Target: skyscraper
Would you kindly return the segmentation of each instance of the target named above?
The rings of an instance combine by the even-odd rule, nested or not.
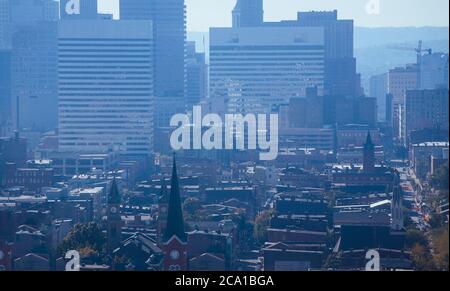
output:
[[[413,90],[407,91],[406,96],[405,109],[406,113],[405,130],[406,140],[409,144],[410,136],[413,131],[424,130],[432,131],[434,129],[442,130],[447,132],[447,139],[448,141],[449,117],[449,93],[448,89],[436,89],[434,90]]]
[[[151,21],[74,20],[70,21],[62,21],[59,26],[58,37],[58,78],[59,114],[59,151],[94,152],[104,152],[111,149],[117,150],[126,155],[148,155],[152,152],[153,132],[153,36],[147,32],[152,30]]]
[[[419,68],[415,63],[404,67],[398,67],[389,71],[388,76],[388,88],[389,94],[392,94],[392,104],[391,111],[392,125],[394,138],[399,141],[404,141],[405,135],[405,104],[406,92],[409,90],[415,90],[418,88],[420,75]]]
[[[205,53],[200,53],[196,52],[195,42],[188,42],[187,45],[186,72],[186,96],[185,96],[187,108],[192,108],[192,106],[197,104],[201,101],[205,99],[207,94],[207,68],[205,56]]]
[[[420,89],[428,89],[430,90],[440,88],[449,88],[449,55],[445,53],[434,53],[432,54],[426,54],[421,57],[420,66]]]
[[[236,4],[232,12],[232,23],[234,28],[243,27],[251,27],[258,26],[262,25],[264,12],[263,9],[263,0],[237,0]]]
[[[10,48],[11,44],[10,41],[10,35],[11,31],[9,26],[11,21],[10,16],[10,0],[0,0],[0,49],[3,49]]]
[[[151,20],[153,23],[153,30],[147,33],[153,33],[154,39],[154,74],[154,91],[157,98],[163,97],[167,98],[174,97],[184,97],[185,67],[185,48],[186,30],[185,7],[184,0],[120,0],[120,18],[123,20]]]
[[[302,27],[262,26],[260,27],[223,28],[210,28],[210,97],[226,100],[229,112],[238,112],[242,113],[251,112],[271,112],[280,104],[287,104],[292,97],[306,97],[306,89],[310,87],[317,87],[320,95],[323,90],[324,58],[323,27]]]
[[[378,111],[377,113],[378,121],[386,121],[386,111],[388,107],[386,103],[386,95],[388,92],[388,73],[372,76],[370,79],[370,91],[369,96],[377,98],[377,105]]]
[[[11,121],[11,76],[10,72],[11,68],[11,50],[0,50],[0,76],[2,76],[0,79],[0,127]]]
[[[57,124],[56,48],[57,21],[59,17],[58,8],[58,3],[52,0],[10,0],[10,25],[12,54],[11,55],[11,89],[13,118],[16,128],[22,129],[24,128],[41,131],[54,129]]]
[[[298,12],[297,23],[303,27],[324,27],[325,57],[325,69],[324,90],[326,94],[350,96],[358,95],[359,89],[358,77],[356,71],[356,59],[354,58],[353,41],[354,36],[353,25],[353,20],[344,20],[338,19],[338,13],[335,9],[334,11],[314,12]]]

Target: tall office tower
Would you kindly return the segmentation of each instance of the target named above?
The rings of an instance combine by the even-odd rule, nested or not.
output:
[[[386,99],[386,95],[388,92],[388,73],[372,76],[370,79],[370,89],[369,96],[377,98],[377,117],[378,121],[384,122],[388,120],[386,120],[386,112],[387,108]]]
[[[5,49],[10,48],[11,44],[10,33],[11,33],[10,28],[10,0],[0,0],[0,49]]]
[[[153,36],[147,32],[152,30],[150,21],[73,20],[72,20],[60,22],[58,32],[58,86],[59,108],[59,151],[104,152],[110,149],[117,150],[126,155],[149,155],[152,149],[153,127]]]
[[[56,35],[58,14],[58,3],[52,0],[10,0],[11,32],[11,45],[12,49],[11,60],[11,88],[13,121],[16,128],[21,129],[25,128],[34,130],[43,131],[56,128],[57,122],[56,65]]]
[[[197,104],[201,101],[206,99],[207,92],[207,68],[205,56],[205,53],[200,53],[196,52],[195,42],[188,42],[187,45],[186,72],[186,102],[186,106],[188,109]]]
[[[433,90],[411,90],[406,93],[406,132],[407,142],[409,142],[412,131],[427,130],[431,132],[434,129],[446,131],[448,141],[449,119],[449,93],[448,89],[437,89]]]
[[[186,30],[185,7],[184,0],[120,0],[120,18],[123,20],[152,20],[153,24],[154,46],[155,63],[154,68],[155,75],[154,90],[156,98],[184,97],[185,79],[185,48]]]
[[[237,0],[236,4],[232,12],[232,25],[234,28],[243,27],[252,27],[259,26],[263,24],[264,13],[263,8],[263,0]]]
[[[297,18],[297,25],[304,27],[324,27],[325,55],[325,69],[324,90],[326,94],[350,96],[360,95],[360,88],[359,79],[356,72],[356,60],[354,57],[353,42],[354,32],[353,25],[353,20],[342,20],[338,19],[338,14],[336,10],[333,11],[317,12],[299,12]],[[296,22],[286,22],[286,24],[294,25]]]
[[[11,122],[11,76],[10,72],[11,66],[11,50],[4,50],[0,49],[0,110],[0,127],[6,126],[7,122]],[[1,137],[1,131],[0,134]]]
[[[392,112],[390,115],[392,119],[392,125],[394,138],[398,141],[403,142],[405,141],[405,104],[406,92],[409,90],[414,90],[418,88],[419,82],[419,70],[418,65],[414,64],[396,68],[389,71],[388,76],[388,91],[392,96],[392,106],[391,108]]]
[[[98,9],[97,0],[60,0],[60,11],[61,19],[66,20],[70,20],[79,19],[77,20],[86,19],[98,19]]]
[[[445,53],[434,53],[432,54],[426,54],[421,57],[420,66],[420,89],[428,89],[430,90],[440,88],[449,88],[449,55]]]
[[[278,105],[288,103],[291,97],[306,97],[306,89],[310,87],[318,87],[319,94],[323,91],[324,55],[323,28],[317,27],[304,28],[300,27],[247,27],[243,28],[210,28],[210,98],[222,98],[228,105],[228,112],[272,112]]]

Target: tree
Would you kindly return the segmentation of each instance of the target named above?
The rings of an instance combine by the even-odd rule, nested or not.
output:
[[[435,269],[434,266],[429,250],[425,247],[419,244],[415,244],[412,248],[411,251],[411,255],[413,262],[415,266],[418,271],[432,271]]]
[[[96,222],[90,222],[86,224],[78,224],[70,231],[61,244],[58,248],[58,253],[61,255],[65,254],[68,250],[76,250],[80,252],[80,256],[81,254],[88,255],[99,254],[105,251],[106,244],[106,240],[101,228]]]
[[[199,199],[195,198],[189,198],[187,199],[186,199],[183,205],[183,209],[186,214],[192,217],[195,216],[198,211],[201,210],[202,206],[202,204]]]
[[[437,230],[433,232],[432,236],[434,255],[434,261],[437,269],[445,271],[449,271],[449,231],[448,227]]]
[[[270,221],[272,217],[273,213],[273,211],[271,210],[267,210],[262,212],[257,216],[255,220],[254,231],[254,237],[255,241],[259,243],[260,245],[264,244],[267,240],[267,231],[270,225]]]
[[[428,241],[427,238],[424,233],[416,229],[408,229],[406,235],[406,246],[407,248],[411,248],[415,246],[415,245],[419,245],[425,247],[429,246],[428,245]]]
[[[432,176],[431,181],[431,185],[436,188],[440,190],[447,191],[448,194],[449,184],[449,163],[447,163],[438,169],[436,173]]]

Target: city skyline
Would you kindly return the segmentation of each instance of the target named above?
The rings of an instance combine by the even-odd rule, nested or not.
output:
[[[264,16],[266,21],[278,21],[286,19],[295,19],[298,11],[321,10],[332,10],[337,9],[342,19],[355,19],[355,26],[366,27],[377,27],[440,26],[448,27],[449,17],[449,2],[445,0],[433,0],[429,1],[417,0],[402,0],[392,1],[380,0],[380,14],[368,14],[366,10],[366,5],[371,0],[339,0],[335,1],[325,0],[310,1],[294,0],[283,0],[283,5],[279,5],[279,0],[264,0]],[[231,26],[232,19],[230,14],[235,5],[235,0],[186,0],[187,12],[187,31],[207,31],[209,27],[226,27]],[[119,12],[119,0],[99,0],[99,11],[103,13],[113,13],[117,19]],[[407,5],[408,9],[402,9]]]

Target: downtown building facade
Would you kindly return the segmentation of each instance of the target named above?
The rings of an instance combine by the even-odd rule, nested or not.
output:
[[[319,92],[323,92],[324,76],[324,46],[323,27],[291,27],[261,26],[259,27],[222,28],[210,28],[210,97],[224,99],[228,112],[246,113],[250,112],[265,113],[276,111],[279,104],[287,104],[290,98],[306,96],[306,88],[317,87]]]
[[[58,29],[58,66],[59,152],[77,152],[100,153],[110,151],[116,151],[124,155],[148,155],[152,152],[153,132],[153,67],[154,55],[152,33],[152,22],[146,21],[74,20],[60,22]]]

